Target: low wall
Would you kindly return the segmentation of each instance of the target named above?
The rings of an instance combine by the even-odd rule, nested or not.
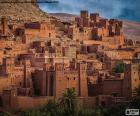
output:
[[[44,105],[50,100],[55,101],[57,102],[58,98],[52,97],[34,97],[18,96],[13,96],[15,97],[11,97],[9,100],[11,101],[7,101],[7,99],[4,103],[4,107],[9,110],[14,111],[24,110],[31,109],[35,109],[39,108]],[[97,103],[97,99],[96,98],[98,97],[80,97],[78,98],[80,106],[86,108],[95,108]]]
[[[34,108],[32,109],[38,108],[43,105],[45,104],[50,100],[56,100],[55,97],[32,97],[18,96],[17,99],[17,104],[18,104],[16,109],[22,109],[22,110],[26,109],[30,109]],[[81,106],[81,107],[88,108],[95,108],[97,103],[97,102],[96,98],[98,97],[79,97],[79,102]]]
[[[81,107],[88,108],[95,108],[97,104],[97,99],[96,98],[98,97],[80,97],[79,100]]]
[[[19,110],[32,109],[33,108],[34,109],[39,107],[45,104],[50,100],[54,100],[54,97],[32,97],[18,96],[17,99],[17,104],[18,104],[15,109],[18,109],[16,110],[21,109]]]

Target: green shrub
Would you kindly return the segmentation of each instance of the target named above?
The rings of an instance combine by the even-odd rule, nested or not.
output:
[[[124,73],[125,69],[125,67],[123,63],[119,63],[119,65],[118,63],[114,69],[113,67],[113,72],[118,73]]]

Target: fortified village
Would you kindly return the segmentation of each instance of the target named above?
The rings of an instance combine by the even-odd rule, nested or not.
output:
[[[42,105],[49,100],[53,100],[57,101],[58,99],[67,88],[73,88],[79,97],[81,106],[90,108],[99,105],[107,106],[111,104],[115,104],[129,101],[135,94],[135,90],[140,84],[140,42],[127,39],[122,32],[123,22],[116,19],[105,19],[100,17],[98,13],[93,13],[89,14],[87,10],[82,10],[80,16],[75,18],[75,21],[70,22],[66,22],[58,20],[52,21],[49,20],[45,21],[29,21],[22,23],[12,23],[10,17],[2,16],[0,20],[1,21],[0,26],[0,105],[6,109],[16,110],[20,109],[35,108]],[[119,70],[121,66],[122,70]]]

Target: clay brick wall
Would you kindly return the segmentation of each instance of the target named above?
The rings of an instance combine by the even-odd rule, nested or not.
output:
[[[89,27],[90,25],[89,18],[87,17],[88,18],[83,18],[83,27]]]
[[[46,72],[44,71],[35,71],[34,76],[34,77],[33,81],[34,79],[35,91],[38,92],[34,94],[38,94],[37,93],[42,96],[46,96],[47,95],[46,90]]]
[[[106,95],[112,95],[113,93],[117,93],[117,96],[121,97],[123,94],[122,92],[123,88],[123,80],[104,80],[103,83],[103,94]]]
[[[47,103],[49,100],[56,101],[58,100],[54,97],[29,97],[17,96],[17,97],[10,99],[15,101],[11,104],[11,108],[17,111],[18,110],[23,110],[32,109],[36,109],[46,104],[47,104]],[[97,101],[97,97],[79,97],[78,100],[79,98],[78,102],[79,102],[81,107],[86,108],[95,108],[98,102]]]
[[[131,64],[126,64],[125,67],[124,79],[123,84],[124,82],[123,89],[123,96],[127,98],[128,99],[132,96],[132,92],[131,83]],[[126,83],[127,83],[127,84],[126,85]]]
[[[48,104],[46,103],[50,100],[54,100],[54,97],[39,97],[35,98],[31,97],[27,97],[23,96],[25,97],[19,96],[17,98],[17,104],[19,105],[16,106],[12,106],[17,108],[14,108],[18,110],[19,109],[26,110],[27,109],[38,108],[46,104]]]
[[[126,64],[126,67],[124,68],[126,68],[124,80],[124,96],[129,99],[130,97],[135,96],[136,92],[135,94],[135,88],[136,88],[140,85],[139,74],[139,64],[137,63],[133,63],[135,64]],[[127,84],[125,84],[125,83],[129,83]]]
[[[101,38],[103,35],[103,29],[101,28],[93,28],[93,32],[92,30],[93,34],[93,38],[96,40],[101,40]]]
[[[108,29],[109,23],[108,19],[100,19],[100,25],[107,29]]]
[[[34,27],[32,28],[25,28],[25,36],[27,37],[23,38],[27,40],[23,40],[28,43],[29,43],[36,40],[33,40],[36,38],[44,40],[45,39],[46,40],[48,38],[55,38],[56,36],[55,30],[54,26],[51,25],[46,23],[42,23],[41,25],[40,23],[40,28],[36,28],[34,30]],[[35,26],[36,27],[36,24]]]
[[[23,81],[24,73],[24,67],[22,66],[16,66],[14,69],[14,76],[15,80],[14,78],[14,84],[15,84],[20,87],[23,85]]]
[[[86,71],[86,65],[82,64],[84,65],[80,64],[78,66],[78,70],[73,70],[65,69],[65,70],[64,72],[63,65],[61,64],[56,64],[56,73],[55,84],[56,82],[55,89],[55,96],[58,97],[62,95],[62,94],[66,89],[67,88],[71,88],[75,89],[76,93],[81,96],[84,97],[88,96],[87,80]]]
[[[74,39],[75,40],[89,40],[93,38],[92,29],[93,28],[87,27],[80,28],[74,27],[72,27],[68,29],[68,37],[70,37]]]
[[[96,96],[100,94],[100,96],[103,92],[103,85],[101,84],[93,84],[89,86],[89,96]]]
[[[119,60],[128,59],[132,59],[133,55],[133,52],[131,51],[126,51],[120,50],[116,51],[112,50],[114,51],[107,51],[103,52],[107,55],[107,57],[112,59],[113,60],[114,59]]]
[[[79,95],[79,76],[77,71],[65,71],[64,74],[65,79],[66,77],[66,81],[67,85],[66,88],[71,88],[75,89],[77,95]]]
[[[78,84],[79,80],[78,73],[77,71],[63,71],[65,72],[61,71],[62,72],[58,71],[56,73],[56,89],[55,87],[56,97],[57,97],[61,96],[64,91],[68,88],[71,88],[75,89],[75,90],[78,96],[79,94],[79,82]]]
[[[76,17],[75,20],[77,23],[78,28],[79,27],[83,27],[83,19],[80,17]]]
[[[69,58],[76,58],[76,46],[69,46],[65,48],[65,56]]]
[[[88,91],[87,78],[86,70],[87,68],[87,64],[85,63],[79,63],[78,66],[79,74],[80,78],[79,82],[80,80],[79,85],[80,83],[80,96],[83,97],[87,97],[88,95]]]
[[[95,97],[81,97],[79,98],[80,100],[79,101],[81,106],[84,108],[95,108],[97,104],[97,98]]]
[[[0,89],[0,94],[2,94],[4,88],[5,89],[7,86],[8,88],[11,84],[11,82],[10,78],[6,77],[2,76],[4,77],[0,76],[0,86],[1,84]]]

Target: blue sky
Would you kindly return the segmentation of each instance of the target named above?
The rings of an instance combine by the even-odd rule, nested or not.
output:
[[[72,13],[77,14],[83,9],[89,10],[91,12],[98,12],[100,13],[102,17],[113,18],[121,18],[131,20],[140,21],[140,0],[57,0],[60,2],[57,4],[40,4],[40,8],[47,12],[55,13],[57,12]]]

